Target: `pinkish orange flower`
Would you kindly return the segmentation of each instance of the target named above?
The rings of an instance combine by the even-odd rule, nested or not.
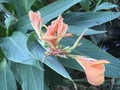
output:
[[[75,58],[77,61],[83,68],[85,72],[87,79],[89,83],[95,86],[102,84],[104,81],[104,76],[105,68],[105,64],[109,63],[109,61],[105,60],[96,60],[91,58],[83,57],[85,56],[80,56],[76,55]]]
[[[62,16],[59,16],[57,19],[57,20],[52,21],[51,26],[50,24],[47,28],[47,30],[44,36],[40,38],[49,44],[52,48],[56,48],[58,43],[65,35],[68,28],[68,25],[63,22],[63,20]]]
[[[41,33],[41,31],[42,21],[40,13],[37,11],[38,12],[34,12],[30,10],[29,13],[29,17],[33,27],[38,35],[39,37]]]
[[[42,20],[39,12],[37,12],[29,11],[29,16],[30,20],[32,23],[32,25],[36,32],[40,38],[42,40],[47,43],[50,47],[56,49],[59,41],[65,36],[67,37],[68,36],[72,36],[72,34],[66,34],[67,28],[68,30],[68,25],[63,22],[63,20],[62,16],[59,16],[56,20],[52,21],[51,25],[48,26],[48,27],[44,25],[42,26],[45,26],[47,30],[45,34],[41,29],[42,25]]]

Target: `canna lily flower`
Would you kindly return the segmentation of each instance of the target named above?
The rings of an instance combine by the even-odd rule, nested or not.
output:
[[[101,85],[104,81],[104,76],[105,68],[105,64],[111,63],[109,61],[105,60],[97,60],[90,58],[89,58],[82,56],[75,55],[75,57],[72,57],[77,60],[77,61],[83,68],[85,72],[87,79],[89,83],[95,86]]]
[[[40,38],[43,40],[48,44],[51,45],[49,46],[55,49],[57,48],[57,45],[60,40],[64,37],[68,28],[68,25],[63,22],[63,20],[62,16],[59,16],[56,20],[52,21],[51,25],[50,25],[47,27],[46,28],[47,30],[44,36]]]
[[[34,11],[30,10],[28,15],[29,15],[30,20],[32,25],[39,37],[40,37],[41,33],[41,29],[43,20],[42,19],[40,14],[37,10],[37,12],[32,12]]]
[[[68,30],[68,25],[63,22],[63,20],[62,16],[59,16],[56,20],[52,21],[51,25],[48,26],[48,27],[44,25],[42,25],[43,19],[42,21],[41,16],[39,12],[37,12],[29,11],[29,17],[33,27],[38,35],[42,41],[46,42],[49,46],[50,47],[54,49],[57,49],[58,43],[63,37],[69,37],[73,35],[71,33],[67,33],[66,35],[67,28]],[[43,26],[48,30],[44,33],[41,29],[41,27]]]

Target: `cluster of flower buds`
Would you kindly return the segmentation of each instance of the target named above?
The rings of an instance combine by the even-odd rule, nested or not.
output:
[[[85,32],[83,32],[73,45],[74,46],[70,47],[61,48],[59,44],[60,40],[65,37],[71,37],[72,35],[71,33],[67,33],[68,27],[68,25],[63,22],[63,19],[61,15],[56,19],[57,20],[52,21],[51,25],[47,26],[43,24],[43,19],[41,17],[40,12],[37,12],[29,11],[29,16],[31,23],[41,42],[45,43],[45,46],[47,43],[47,47],[45,47],[48,51],[44,52],[47,54],[45,55],[51,55],[65,57],[70,57],[76,60],[83,68],[85,72],[88,82],[93,85],[98,86],[96,85],[101,85],[104,81],[105,64],[107,64],[110,62],[106,60],[98,60],[79,55],[70,55],[71,51],[75,49],[76,47],[80,45],[79,42]],[[42,31],[42,27],[43,27],[47,30],[46,31],[45,33],[43,29]]]

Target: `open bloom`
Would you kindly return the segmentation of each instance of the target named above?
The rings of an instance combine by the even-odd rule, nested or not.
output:
[[[52,21],[51,25],[48,26],[48,27],[44,25],[42,25],[42,22],[44,21],[42,21],[40,13],[38,12],[29,11],[29,17],[33,27],[38,35],[42,41],[46,42],[49,46],[50,47],[54,49],[56,49],[58,45],[58,42],[64,37],[72,36],[72,34],[70,33],[66,34],[67,28],[68,30],[68,25],[63,22],[63,19],[61,15],[56,19],[57,20]],[[47,30],[44,34],[43,31],[42,32],[41,27],[44,26]]]
[[[75,57],[74,57],[77,61],[83,68],[85,72],[87,79],[89,83],[95,86],[102,84],[104,81],[104,76],[105,68],[105,64],[109,63],[109,61],[105,60],[97,60],[90,58],[89,58],[82,56],[75,55]]]
[[[50,24],[47,28],[46,26],[47,30],[44,36],[40,38],[49,44],[52,48],[56,48],[58,43],[65,35],[68,28],[68,25],[63,22],[63,20],[62,16],[59,16],[56,20],[52,21],[51,26]]]
[[[39,37],[40,37],[42,24],[43,21],[39,12],[37,11],[38,12],[34,12],[30,10],[29,13],[29,17],[32,25]]]

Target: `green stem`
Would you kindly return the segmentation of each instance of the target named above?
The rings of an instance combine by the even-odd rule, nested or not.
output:
[[[78,38],[74,44],[70,49],[71,51],[76,48],[76,47],[80,45],[79,42],[87,30],[86,28],[83,32]]]
[[[6,35],[9,36],[9,29],[6,29]]]

